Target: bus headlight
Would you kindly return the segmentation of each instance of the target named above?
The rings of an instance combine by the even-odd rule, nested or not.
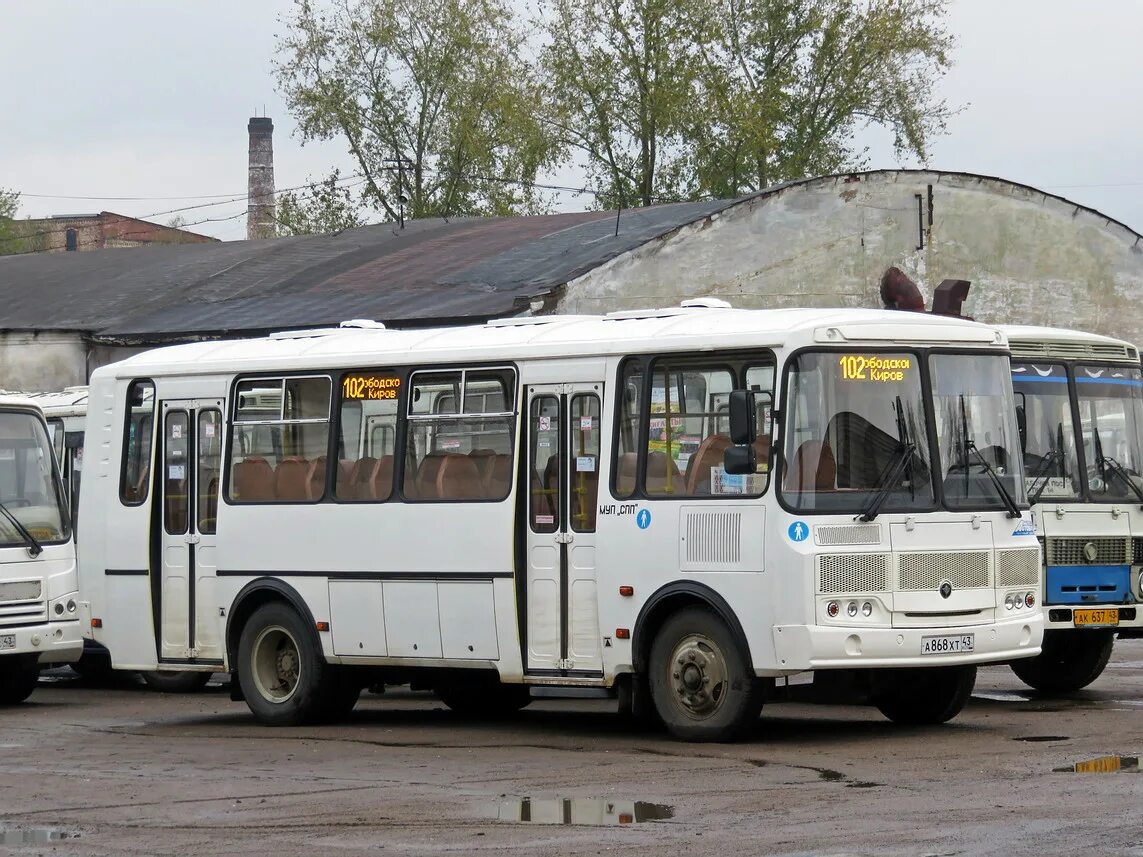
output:
[[[866,617],[870,617],[873,611],[872,603],[867,601],[862,605],[861,610],[862,614]]]
[[[827,615],[831,618],[836,618],[840,612],[840,604],[836,601],[830,601],[827,605],[826,609]]]
[[[1034,608],[1036,603],[1036,598],[1035,593],[1031,592],[1025,593],[1024,599],[1025,603],[1028,608]]]
[[[1005,608],[1009,610],[1014,609],[1015,605],[1015,598],[1010,592],[1005,598]]]
[[[73,621],[78,619],[78,609],[75,592],[50,601],[48,607],[48,615],[49,621]]]
[[[858,615],[858,606],[856,602],[849,602],[847,609],[847,613],[849,617],[854,618]]]

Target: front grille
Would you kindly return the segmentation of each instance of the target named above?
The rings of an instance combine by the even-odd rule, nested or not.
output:
[[[901,554],[900,558],[899,585],[901,590],[934,590],[939,588],[942,581],[946,580],[956,589],[989,587],[990,580],[988,551],[971,551],[967,552]]]
[[[1038,550],[1020,549],[1016,550],[1000,550],[997,554],[997,587],[1034,586],[1038,583],[1040,568],[1040,554]]]
[[[1133,544],[1131,538],[1084,538],[1047,538],[1046,543],[1046,563],[1051,566],[1064,565],[1122,565],[1132,562]],[[1089,560],[1084,554],[1085,546],[1090,543],[1095,546],[1096,552],[1095,558]]]
[[[816,543],[823,546],[879,544],[881,540],[880,525],[875,523],[869,524],[833,525],[815,527]]]
[[[1133,556],[1132,563],[1138,565],[1143,563],[1143,538],[1139,537],[1133,538]]]
[[[888,554],[842,554],[840,555],[824,555],[819,557],[819,591],[825,593],[860,593],[885,591],[888,587]]]
[[[42,596],[42,581],[37,579],[32,580],[12,581],[0,583],[0,604],[6,604],[16,602],[36,601]]]
[[[1130,345],[1122,345],[1111,343],[1085,343],[1053,340],[1030,342],[1009,340],[1013,358],[1094,359],[1121,362],[1128,361],[1134,368],[1138,368],[1139,355],[1137,349]]]
[[[38,579],[0,582],[0,627],[15,627],[43,623],[47,618],[47,606],[42,597],[42,581]]]

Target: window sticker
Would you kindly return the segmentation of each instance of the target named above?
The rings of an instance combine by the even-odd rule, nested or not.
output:
[[[170,465],[168,471],[168,478],[174,480],[181,480],[185,478],[185,465],[178,464],[174,465]]]
[[[576,459],[576,472],[595,472],[595,460],[594,456],[578,456]]]

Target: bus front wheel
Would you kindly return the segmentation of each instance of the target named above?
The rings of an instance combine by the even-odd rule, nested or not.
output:
[[[756,722],[762,708],[764,693],[762,685],[750,670],[748,658],[727,627],[717,616],[704,608],[690,607],[679,611],[668,618],[655,636],[650,653],[648,678],[655,709],[666,727],[676,737],[689,741],[728,741],[738,737]]]
[[[251,711],[260,722],[274,726],[296,726],[324,719],[329,713],[329,700],[336,689],[338,676],[334,668],[326,663],[314,635],[295,610],[280,602],[272,602],[258,607],[243,626],[238,647],[238,678],[243,695]]]
[[[975,684],[976,666],[950,666],[892,670],[882,674],[871,696],[873,702],[883,715],[893,722],[912,725],[933,725],[947,722],[960,713],[970,697]]]
[[[39,673],[36,657],[26,658],[20,656],[0,659],[0,705],[13,705],[25,701],[35,689]]]
[[[1049,630],[1045,632],[1041,655],[1012,662],[1009,666],[1019,679],[1036,690],[1048,693],[1066,693],[1081,689],[1092,683],[1102,674],[1111,656],[1114,642],[1114,632],[1107,630]]]

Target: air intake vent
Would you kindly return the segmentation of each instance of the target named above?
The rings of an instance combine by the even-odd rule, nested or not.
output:
[[[1046,543],[1047,565],[1118,565],[1129,564],[1132,560],[1133,549],[1132,538],[1047,538]],[[1088,544],[1094,545],[1094,558],[1090,559],[1085,555],[1085,549]]]
[[[1038,583],[1040,568],[1040,554],[1038,550],[1019,549],[1021,550],[1002,550],[997,553],[997,586],[1002,587],[1025,586],[1034,586]]]
[[[879,523],[856,525],[815,526],[815,540],[818,545],[825,546],[879,544],[881,540],[881,532]]]
[[[0,583],[0,603],[7,603],[25,601],[38,601],[42,593],[42,580],[25,580]]]
[[[741,535],[742,513],[735,511],[703,511],[690,513],[684,516],[684,567],[736,566],[741,562]]]
[[[935,553],[909,553],[900,555],[900,590],[937,590],[943,580],[949,581],[955,589],[978,588],[990,586],[989,563],[989,551],[973,551],[969,552]]]
[[[1136,366],[1140,363],[1137,348],[1127,344],[1074,342],[1068,341],[1047,341],[1027,342],[1009,340],[1013,358],[1096,359],[1120,362],[1129,362]]]
[[[819,557],[819,591],[823,593],[865,593],[886,591],[888,587],[888,554],[841,554],[839,555],[824,555]]]

